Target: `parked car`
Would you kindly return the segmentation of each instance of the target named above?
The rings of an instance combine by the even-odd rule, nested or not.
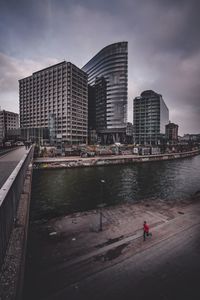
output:
[[[24,143],[22,141],[18,141],[14,144],[17,146],[24,146]]]

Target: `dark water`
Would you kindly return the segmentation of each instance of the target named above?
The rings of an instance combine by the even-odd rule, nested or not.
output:
[[[200,190],[200,155],[195,157],[170,161],[141,163],[139,164],[88,168],[43,170],[34,170],[33,177],[31,218],[36,219],[62,215],[76,211],[82,211],[96,208],[98,204],[105,203],[109,205],[124,202],[137,202],[141,200],[150,199],[153,201],[157,199],[162,199],[166,201],[178,201],[189,197]],[[106,183],[101,183],[102,178]]]

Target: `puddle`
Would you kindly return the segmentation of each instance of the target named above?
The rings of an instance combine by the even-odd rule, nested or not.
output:
[[[129,244],[130,243],[125,243],[121,245],[107,251],[105,254],[96,256],[95,258],[94,256],[94,260],[99,261],[109,261],[114,259],[118,257],[122,254],[123,249],[127,247]]]
[[[119,241],[122,239],[123,239],[124,235],[119,236],[121,237],[112,238],[114,239],[109,239],[105,242],[101,244],[96,245],[95,247],[98,248],[102,248],[103,247]]]

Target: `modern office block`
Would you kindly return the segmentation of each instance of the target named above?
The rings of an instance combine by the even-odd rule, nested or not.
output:
[[[103,77],[99,77],[101,78],[96,78],[95,83],[95,91],[96,117],[96,128],[97,132],[106,130],[107,126],[106,113],[106,109],[107,83],[105,78]]]
[[[96,130],[98,134],[102,138],[104,143],[118,141],[125,132],[127,117],[127,96],[128,74],[128,42],[120,42],[118,43],[112,44],[104,48],[91,59],[82,69],[84,71],[88,74],[88,81],[89,85],[95,88],[95,95],[90,101],[90,94],[89,97],[89,111],[93,109],[92,103],[95,103]]]
[[[69,62],[64,61],[39,71],[35,72],[30,76],[23,79],[19,80],[20,116],[20,126],[26,139],[37,140],[42,143],[45,140],[49,140],[53,145],[58,140],[68,144],[72,144],[87,143],[88,112],[88,97],[87,74],[76,66]]]
[[[147,145],[156,145],[160,143],[165,134],[165,125],[169,123],[169,111],[161,95],[151,90],[143,91],[140,96],[135,98],[133,103],[134,129],[134,138],[136,144]]]
[[[6,140],[8,136],[8,132],[11,130],[17,130],[19,127],[19,114],[12,112],[4,110],[0,110],[0,143],[1,143]]]

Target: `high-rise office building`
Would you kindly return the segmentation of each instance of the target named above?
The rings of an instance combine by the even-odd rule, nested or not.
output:
[[[16,113],[4,110],[0,110],[0,144],[5,140],[8,138],[8,134],[10,130],[15,130],[19,128],[19,115]]]
[[[178,140],[178,125],[173,123],[169,122],[170,123],[165,126],[166,130],[166,139],[170,142],[177,142]]]
[[[143,91],[140,96],[134,99],[133,108],[133,114],[134,118],[133,122],[134,126],[134,138],[136,144],[147,145],[156,145],[160,143],[165,134],[165,125],[169,123],[169,111],[161,95],[151,90]]]
[[[107,125],[106,114],[106,95],[107,97],[106,91],[107,83],[105,78],[103,77],[99,77],[101,78],[96,78],[95,83],[95,99],[96,123],[96,127],[97,131],[102,131],[106,130]]]
[[[52,144],[59,140],[67,144],[72,144],[87,143],[88,111],[88,99],[87,76],[85,72],[69,62],[64,61],[39,71],[35,72],[30,76],[23,79],[19,80],[20,116],[20,126],[25,139],[39,140],[42,143],[44,139],[48,139]]]
[[[88,81],[89,85],[95,88],[95,92],[90,94],[89,95],[89,112],[94,109],[93,103],[95,103],[96,130],[103,143],[109,143],[117,141],[123,138],[126,130],[127,114],[127,96],[128,74],[128,42],[120,42],[118,43],[112,44],[104,48],[93,57],[82,69],[84,71],[88,74]],[[91,100],[90,97],[94,97]]]

